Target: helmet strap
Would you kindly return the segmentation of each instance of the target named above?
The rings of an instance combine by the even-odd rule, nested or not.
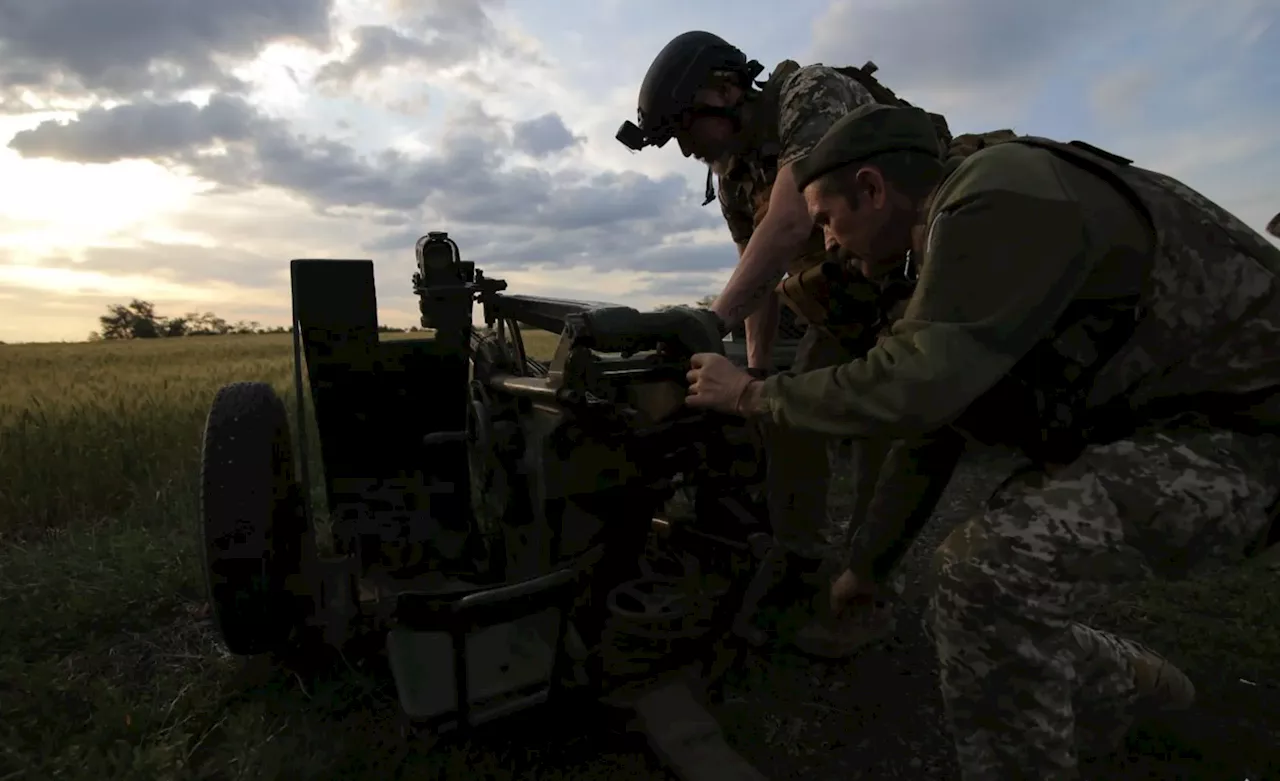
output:
[[[735,134],[741,132],[743,125],[741,110],[746,101],[745,96],[731,106],[703,106],[691,111],[697,117],[716,117],[726,119],[733,123]],[[708,166],[705,190],[705,199],[701,205],[705,206],[716,200],[717,195],[713,180],[713,169]]]

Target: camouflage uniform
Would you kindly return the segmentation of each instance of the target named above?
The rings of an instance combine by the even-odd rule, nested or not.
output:
[[[824,65],[799,66],[793,61],[784,61],[777,66],[762,91],[751,98],[743,130],[742,145],[745,151],[731,157],[718,177],[720,206],[734,243],[746,245],[764,215],[777,171],[809,153],[835,121],[859,106],[873,103],[870,92],[856,80]],[[824,259],[824,243],[821,229],[815,228],[805,252],[787,265],[789,274]]]
[[[746,151],[731,158],[718,178],[720,205],[734,243],[745,247],[765,213],[777,170],[808,153],[835,121],[856,107],[873,102],[870,92],[856,80],[824,65],[799,66],[791,60],[778,64],[761,93],[753,97],[743,132]],[[830,471],[826,437],[769,427],[765,434],[769,452],[767,480],[770,512],[778,540],[788,551],[804,559],[819,560],[829,548],[823,533]],[[867,348],[844,342],[819,328],[808,327],[797,351],[794,370],[803,371],[835,365],[857,356]],[[816,226],[803,253],[789,262],[787,272],[793,275],[826,259],[823,233]],[[880,298],[880,289],[863,278],[856,279],[868,301]],[[863,472],[878,468],[878,456],[864,457],[857,458]]]
[[[952,162],[926,208],[920,244],[921,272],[915,295],[891,335],[861,360],[796,377],[778,376],[764,382],[764,407],[778,425],[839,435],[903,438],[928,432],[939,441],[964,436],[1019,447],[1037,466],[998,489],[984,512],[953,531],[934,555],[930,627],[940,661],[941,687],[965,781],[1002,778],[1077,779],[1077,754],[1113,746],[1139,708],[1164,695],[1167,704],[1189,705],[1194,687],[1153,651],[1078,622],[1119,586],[1154,576],[1173,577],[1234,561],[1274,541],[1273,519],[1280,490],[1280,249],[1184,184],[1088,146],[1021,137]],[[920,117],[897,108],[856,115],[814,150],[814,159],[829,154],[828,146],[907,145],[924,131]],[[922,516],[918,505],[909,523],[905,511],[869,515],[850,555],[852,561],[886,561],[900,555]],[[960,453],[943,447],[926,479],[945,484]]]

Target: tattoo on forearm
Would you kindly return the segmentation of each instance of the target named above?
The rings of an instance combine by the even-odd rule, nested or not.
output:
[[[729,309],[722,315],[723,319],[729,322],[739,324],[744,323],[746,319],[752,312],[752,307],[744,304]]]
[[[749,297],[736,307],[731,307],[724,311],[720,315],[722,319],[730,323],[742,324],[750,316],[760,309],[763,302],[767,297],[771,288],[768,284],[757,287]]]

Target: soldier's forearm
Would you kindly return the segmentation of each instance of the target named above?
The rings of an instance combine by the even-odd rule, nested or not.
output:
[[[844,540],[846,551],[850,550],[855,533],[865,523],[871,502],[875,494],[882,469],[893,443],[887,440],[864,439],[852,441],[854,477],[854,504]]]
[[[896,442],[886,456],[863,522],[855,532],[848,548],[846,567],[874,582],[883,582],[905,554],[920,531],[932,515],[965,449],[965,441],[951,429],[942,429],[925,440]]]
[[[726,328],[731,330],[745,323],[746,318],[754,313],[772,292],[785,273],[787,263],[801,252],[813,228],[806,214],[800,218],[771,211],[755,230],[727,284],[711,308],[725,323]]]
[[[772,363],[772,351],[778,327],[780,311],[780,300],[778,295],[771,291],[767,296],[762,306],[751,315],[747,317],[745,322],[748,368],[769,369]]]

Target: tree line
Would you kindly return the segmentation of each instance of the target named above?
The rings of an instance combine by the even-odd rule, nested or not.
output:
[[[152,302],[136,299],[126,305],[120,304],[108,305],[106,314],[99,317],[100,329],[89,334],[89,341],[225,335],[234,334],[258,334],[289,333],[291,329],[284,326],[265,327],[256,321],[237,321],[233,323],[210,312],[194,312],[175,317],[166,317],[159,314]],[[416,327],[406,329],[379,325],[379,330],[385,332],[400,332],[421,330]]]
[[[127,304],[112,304],[107,307],[107,314],[99,316],[100,329],[90,333],[89,341],[245,334],[289,333],[291,329],[284,326],[265,327],[256,321],[243,321],[229,322],[211,312],[194,312],[175,317],[166,317],[159,314],[152,302],[136,299]],[[415,332],[423,330],[416,326],[403,328],[380,325],[380,332]],[[694,303],[694,307],[709,308],[716,296],[706,296]]]

